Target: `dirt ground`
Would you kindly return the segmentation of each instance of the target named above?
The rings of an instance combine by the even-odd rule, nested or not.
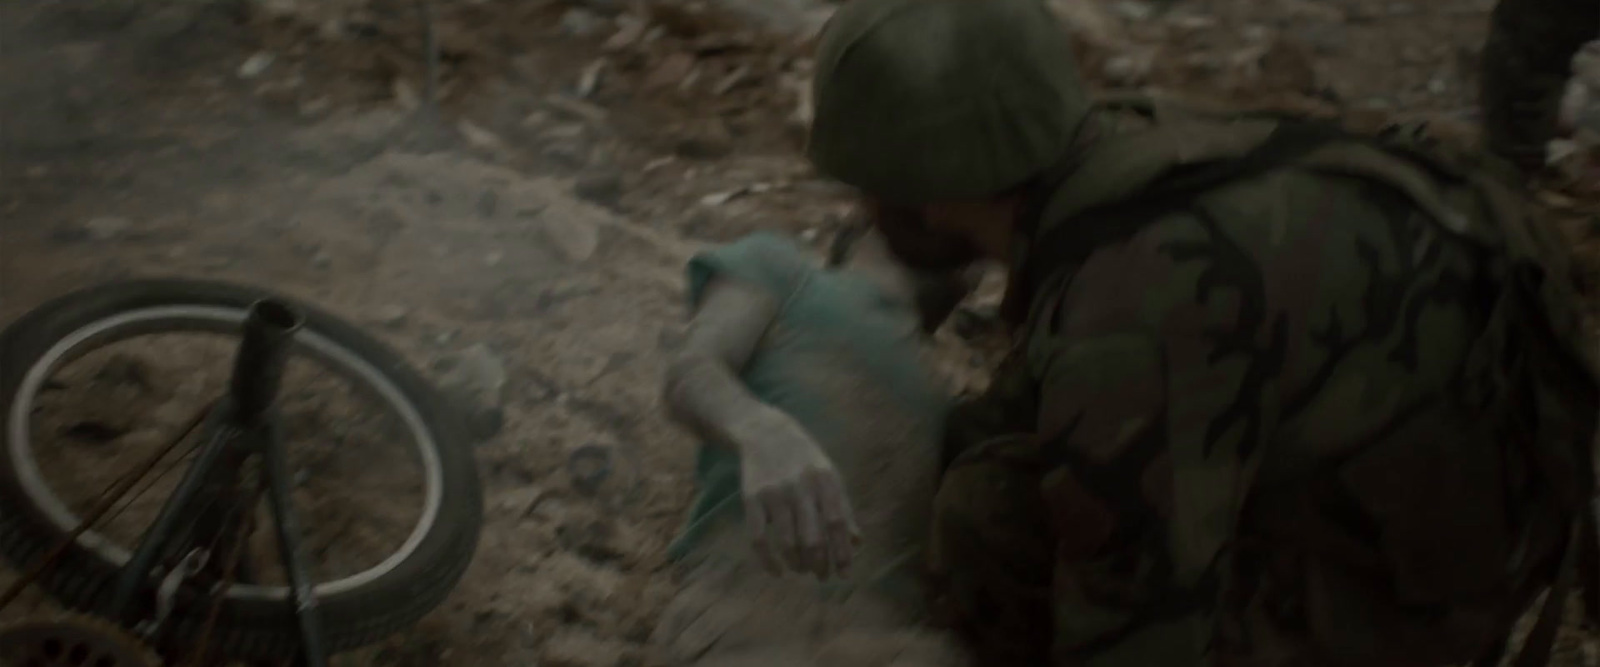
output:
[[[848,193],[815,177],[799,157],[810,35],[828,8],[802,0],[654,0],[439,0],[428,14],[401,0],[219,0],[184,2],[11,0],[0,12],[0,323],[73,288],[137,276],[220,278],[266,286],[315,303],[377,334],[424,370],[473,345],[485,346],[503,373],[503,430],[477,450],[488,510],[478,557],[451,599],[414,630],[357,655],[355,664],[619,667],[644,663],[643,643],[675,586],[662,554],[690,497],[691,440],[664,420],[657,395],[665,357],[682,334],[681,265],[697,248],[773,228],[823,243],[849,209]],[[1491,2],[1487,0],[1074,0],[1061,6],[1083,39],[1084,68],[1103,89],[1145,89],[1297,109],[1371,123],[1397,115],[1423,117],[1461,128],[1476,122],[1475,66]],[[576,492],[568,471],[569,452],[593,444],[616,451],[616,471],[596,496]],[[1580,251],[1600,259],[1600,230],[1586,201],[1550,193]],[[945,331],[938,345],[958,388],[996,360]],[[1594,664],[1579,634],[1566,639],[1563,664]]]

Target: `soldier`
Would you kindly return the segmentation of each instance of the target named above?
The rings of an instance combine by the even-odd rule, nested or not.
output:
[[[943,604],[988,664],[1120,667],[1175,665],[1442,665],[1497,660],[1511,624],[1539,590],[1555,585],[1524,652],[1532,662],[1544,656],[1576,574],[1600,390],[1560,247],[1510,190],[1490,158],[1442,155],[1405,132],[1360,139],[1320,125],[1267,116],[1215,117],[1149,106],[1097,107],[1078,78],[1068,38],[1038,0],[857,0],[843,5],[819,38],[809,157],[821,172],[856,188],[883,212],[877,225],[901,259],[920,269],[947,270],[987,258],[1008,265],[1017,344],[984,395],[956,407],[945,428],[949,457],[935,501],[930,566]]]

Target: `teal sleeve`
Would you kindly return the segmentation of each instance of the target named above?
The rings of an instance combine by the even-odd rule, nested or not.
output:
[[[690,260],[687,269],[687,294],[691,309],[698,307],[706,287],[714,277],[726,277],[766,291],[779,300],[785,300],[799,287],[804,277],[812,268],[806,250],[795,241],[771,232],[757,232],[744,237],[737,241],[698,254]]]

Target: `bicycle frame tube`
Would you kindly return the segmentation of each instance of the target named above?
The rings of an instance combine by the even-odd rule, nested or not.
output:
[[[293,485],[285,447],[271,411],[280,388],[293,338],[304,322],[302,315],[288,305],[272,299],[253,303],[243,323],[242,339],[233,366],[228,396],[208,418],[205,430],[207,441],[118,577],[110,611],[118,619],[126,619],[133,609],[132,601],[175,534],[190,516],[189,507],[206,495],[232,492],[217,486],[236,486],[244,459],[256,454],[263,455],[263,475],[275,520],[281,557],[288,574],[297,617],[301,625],[302,664],[317,667],[326,664],[319,612],[299,534],[299,522],[290,497]]]
[[[303,318],[288,305],[273,300],[263,300],[252,305],[244,324],[242,340],[236,357],[230,388],[236,410],[234,417],[242,425],[255,425],[276,399],[284,372],[291,340],[303,323]]]

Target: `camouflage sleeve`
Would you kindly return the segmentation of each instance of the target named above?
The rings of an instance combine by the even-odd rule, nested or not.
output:
[[[1055,664],[1091,667],[1202,665],[1213,633],[1212,612],[1218,597],[1224,545],[1233,537],[1236,513],[1263,439],[1275,420],[1272,380],[1283,360],[1283,319],[1270,313],[1261,264],[1204,220],[1180,216],[1162,221],[1126,244],[1096,252],[1065,287],[1043,296],[1047,319],[1037,323],[1025,354],[1039,384],[1036,432],[1043,466],[1041,489],[1055,552],[1051,590],[1053,655]]]

